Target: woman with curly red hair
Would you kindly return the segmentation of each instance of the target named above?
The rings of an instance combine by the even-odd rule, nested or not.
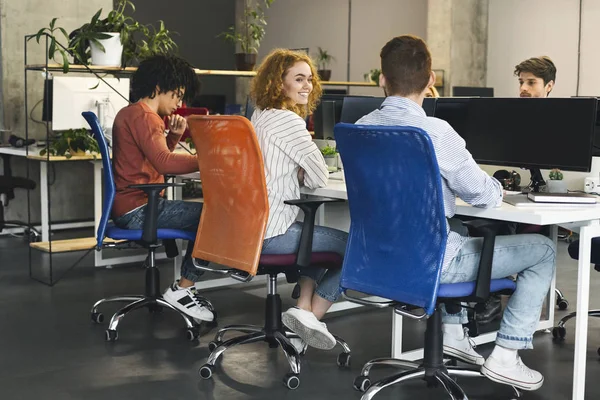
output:
[[[283,204],[285,200],[300,199],[300,185],[315,188],[326,186],[329,174],[323,157],[306,128],[305,117],[315,109],[322,92],[318,76],[310,57],[304,53],[281,49],[276,49],[265,58],[252,82],[250,95],[256,108],[251,118],[263,155],[270,210],[262,254],[293,254],[299,246],[302,223],[297,221],[298,207]],[[301,270],[299,282],[301,293],[297,305],[283,313],[282,318],[284,324],[302,339],[291,339],[299,353],[303,353],[307,345],[322,349],[332,349],[336,343],[335,339],[320,320],[339,296],[340,269],[326,269],[311,267]],[[315,226],[312,252],[335,252],[344,257],[348,233],[327,227]]]

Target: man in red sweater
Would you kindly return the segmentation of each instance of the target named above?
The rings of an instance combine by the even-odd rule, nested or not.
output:
[[[170,56],[154,56],[142,62],[132,78],[133,97],[138,100],[119,111],[113,124],[113,160],[116,195],[112,210],[112,219],[117,226],[127,229],[142,229],[147,199],[143,191],[128,188],[134,184],[163,183],[165,174],[183,174],[198,171],[198,163],[195,156],[173,152],[187,126],[186,120],[180,116],[171,114],[182,104],[183,99],[192,99],[199,88],[199,82],[192,67],[185,60]],[[194,242],[189,242],[183,263],[181,279],[173,283],[164,293],[164,300],[196,320],[212,321],[214,317],[212,312],[203,305],[194,285],[203,273],[194,266],[191,258]],[[196,231],[202,210],[202,203],[167,200],[162,198],[159,202],[158,227]],[[167,115],[169,128],[166,134],[163,119]]]

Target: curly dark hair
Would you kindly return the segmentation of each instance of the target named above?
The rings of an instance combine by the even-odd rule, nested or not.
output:
[[[183,59],[172,55],[156,55],[143,60],[140,64],[137,70],[133,75],[131,83],[133,102],[146,97],[153,98],[158,94],[166,93],[170,91],[178,91],[181,87],[186,90],[182,101],[189,102],[200,92],[200,82],[195,73],[193,66]],[[160,88],[157,94],[156,87]]]

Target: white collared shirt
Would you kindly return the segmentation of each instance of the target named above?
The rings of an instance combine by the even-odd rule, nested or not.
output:
[[[363,125],[404,126],[416,127],[425,131],[431,138],[436,155],[442,180],[442,187],[445,213],[447,218],[453,217],[456,210],[456,196],[473,206],[486,208],[500,206],[502,202],[503,192],[501,184],[482,170],[476,163],[470,153],[466,148],[464,139],[445,121],[434,117],[427,117],[423,108],[410,99],[397,96],[390,96],[385,99],[380,108],[361,118],[355,123]],[[468,238],[451,231],[447,223],[448,237],[444,259],[443,268],[447,266],[457,253],[460,248]]]
[[[263,156],[269,205],[269,216],[265,235],[265,239],[283,234],[295,222],[299,212],[298,207],[284,204],[286,200],[300,199],[300,190],[298,178],[298,168],[304,169],[304,185],[311,189],[327,186],[329,174],[323,155],[317,147],[306,128],[306,122],[297,114],[289,110],[273,109],[260,110],[256,109],[251,118]]]

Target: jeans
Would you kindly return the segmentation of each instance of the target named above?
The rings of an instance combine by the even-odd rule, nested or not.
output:
[[[167,200],[160,197],[158,207],[158,216],[157,227],[160,229],[176,229],[188,231],[197,231],[203,204],[199,202],[189,202],[174,200]],[[145,218],[146,205],[112,220],[116,226],[125,229],[143,229],[144,218]],[[188,241],[187,250],[182,262],[181,273],[182,277],[191,281],[195,282],[199,281],[204,271],[198,269],[193,265],[192,256],[194,245],[194,241]]]
[[[511,296],[506,307],[496,341],[498,345],[506,348],[519,350],[532,348],[532,338],[539,320],[544,299],[548,292],[555,268],[555,247],[553,241],[546,237],[538,234],[523,234],[519,235],[501,236],[496,237],[492,267],[492,280],[517,275],[517,286],[515,291]],[[441,275],[441,283],[454,283],[475,281],[478,273],[483,238],[471,238],[462,247]],[[464,308],[457,314],[449,314],[442,310],[444,323],[453,324],[467,323],[467,314]]]
[[[338,298],[340,294],[341,267],[334,269],[328,269],[317,267],[309,267],[301,269],[300,275],[311,278],[318,284],[315,293],[321,297],[331,302],[335,302]],[[320,226],[315,226],[314,229],[312,249],[313,252],[335,252],[343,257],[345,255],[346,245],[348,238],[348,233],[336,229]],[[271,238],[265,239],[263,243],[262,254],[291,254],[296,253],[299,245],[302,226],[301,222],[295,222],[285,233]]]

